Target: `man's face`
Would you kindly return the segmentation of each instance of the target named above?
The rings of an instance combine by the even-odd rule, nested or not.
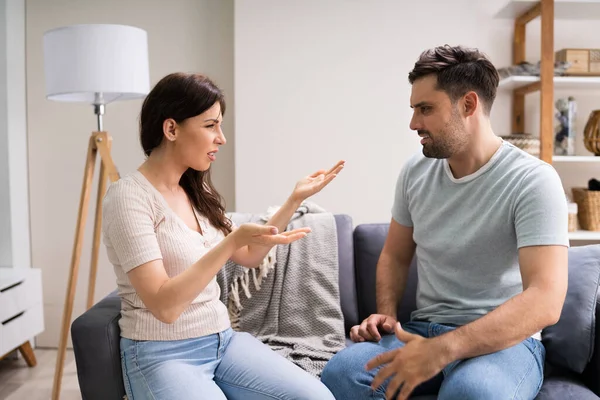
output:
[[[424,156],[432,158],[449,158],[462,150],[467,142],[467,134],[462,117],[458,110],[460,100],[453,104],[446,93],[436,89],[437,78],[434,74],[417,80],[413,83],[410,103],[413,110],[413,116],[410,123],[410,129],[417,131],[420,137]]]

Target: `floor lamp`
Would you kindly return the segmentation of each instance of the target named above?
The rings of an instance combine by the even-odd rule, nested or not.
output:
[[[101,24],[67,26],[51,30],[44,34],[44,65],[46,84],[46,95],[49,100],[69,102],[83,102],[92,105],[97,118],[97,131],[92,132],[87,151],[75,236],[61,327],[52,395],[53,400],[59,399],[60,393],[65,355],[72,314],[84,233],[97,154],[99,153],[101,161],[96,206],[87,303],[87,309],[93,305],[97,266],[101,235],[102,199],[106,190],[107,178],[113,182],[119,179],[119,175],[111,156],[111,137],[103,128],[102,118],[105,110],[105,105],[114,101],[143,98],[149,92],[149,76],[147,34],[144,30],[132,26]]]

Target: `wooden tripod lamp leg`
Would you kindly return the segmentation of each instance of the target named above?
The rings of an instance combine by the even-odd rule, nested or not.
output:
[[[62,321],[60,339],[57,356],[56,363],[52,396],[53,400],[59,399],[61,387],[64,362],[68,336],[75,294],[84,233],[84,229],[86,222],[89,202],[90,192],[94,171],[97,151],[92,136],[89,143],[85,167],[76,227],[75,240],[73,249],[65,302]]]
[[[100,156],[101,160],[95,216],[93,243],[88,288],[87,309],[91,308],[94,303],[94,299],[96,282],[98,259],[101,237],[102,211],[102,203],[106,188],[107,178],[110,177],[112,183],[119,179],[119,175],[114,165],[110,152],[112,142],[112,138],[105,132],[97,132],[93,134],[93,140]]]
[[[102,201],[106,188],[106,182],[107,176],[104,164],[102,163],[100,167],[96,206],[91,258],[88,288],[88,293],[86,309],[90,309],[94,305],[94,300],[96,281],[99,251],[101,236],[102,205]]]
[[[102,210],[102,204],[106,188],[107,178],[110,176],[112,182],[116,181],[119,177],[111,157],[110,152],[112,142],[112,138],[105,132],[97,132],[93,134],[93,140],[96,148],[100,154],[101,162],[98,186],[95,216],[93,240],[90,269],[88,288],[87,309],[91,308],[94,302],[99,251],[101,238]]]

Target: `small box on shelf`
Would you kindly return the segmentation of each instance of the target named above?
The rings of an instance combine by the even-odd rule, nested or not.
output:
[[[564,71],[564,75],[573,76],[600,76],[600,49],[563,49],[556,52],[555,57],[555,62],[566,62],[571,65]]]

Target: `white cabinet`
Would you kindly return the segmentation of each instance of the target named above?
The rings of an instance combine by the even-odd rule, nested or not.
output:
[[[40,269],[30,268],[10,268],[2,267],[0,271],[0,355],[4,355],[24,345],[22,352],[32,351],[28,348],[28,342],[44,330],[41,273]]]
[[[29,365],[35,365],[35,357],[31,348],[32,339],[44,329],[41,273],[40,269],[32,268],[31,259],[29,221],[28,164],[26,110],[25,27],[25,0],[0,0],[0,358],[18,347]]]

